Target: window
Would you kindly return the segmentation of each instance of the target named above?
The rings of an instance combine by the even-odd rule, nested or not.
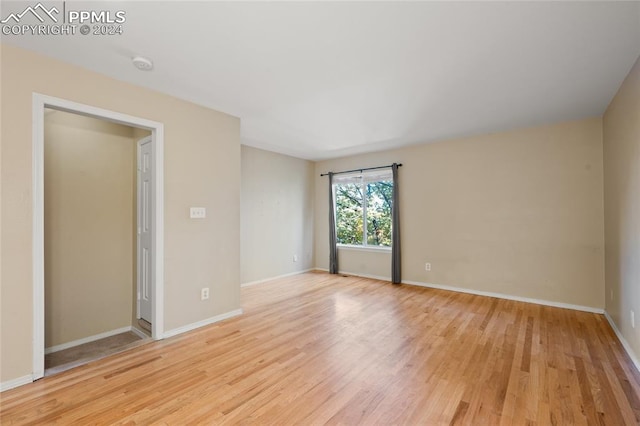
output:
[[[391,247],[392,243],[391,235],[393,188],[392,174],[390,170],[353,174],[335,176],[333,188],[335,201],[336,233],[338,244],[374,247]]]

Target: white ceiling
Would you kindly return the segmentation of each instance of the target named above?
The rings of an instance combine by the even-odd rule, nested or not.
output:
[[[314,160],[464,136],[601,115],[640,53],[640,2],[254,2],[67,2],[67,8],[97,10],[126,11],[123,36],[2,36],[2,41],[40,52],[137,85],[144,86],[240,117],[243,144]],[[135,55],[147,56],[156,63],[153,72],[136,71],[129,59]],[[9,9],[25,9],[3,1],[3,17]]]

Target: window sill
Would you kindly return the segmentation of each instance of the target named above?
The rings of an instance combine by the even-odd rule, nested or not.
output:
[[[387,253],[391,253],[391,247],[364,246],[355,245],[337,244],[338,249],[342,250],[343,249],[347,250],[362,251],[368,252]]]

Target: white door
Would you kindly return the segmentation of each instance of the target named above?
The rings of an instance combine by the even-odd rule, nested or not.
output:
[[[153,185],[153,162],[152,140],[151,135],[137,142],[138,153],[137,158],[137,268],[138,317],[150,323],[152,322],[152,299],[153,273],[151,252],[152,248],[152,211],[154,190]]]

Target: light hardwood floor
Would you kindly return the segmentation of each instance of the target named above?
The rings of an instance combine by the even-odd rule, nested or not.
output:
[[[0,424],[15,424],[193,424],[377,424],[563,425],[580,424],[632,425],[640,423],[640,377],[603,316],[588,313],[491,298],[321,273],[310,273],[242,289],[244,315],[176,337],[147,345],[2,393]]]

